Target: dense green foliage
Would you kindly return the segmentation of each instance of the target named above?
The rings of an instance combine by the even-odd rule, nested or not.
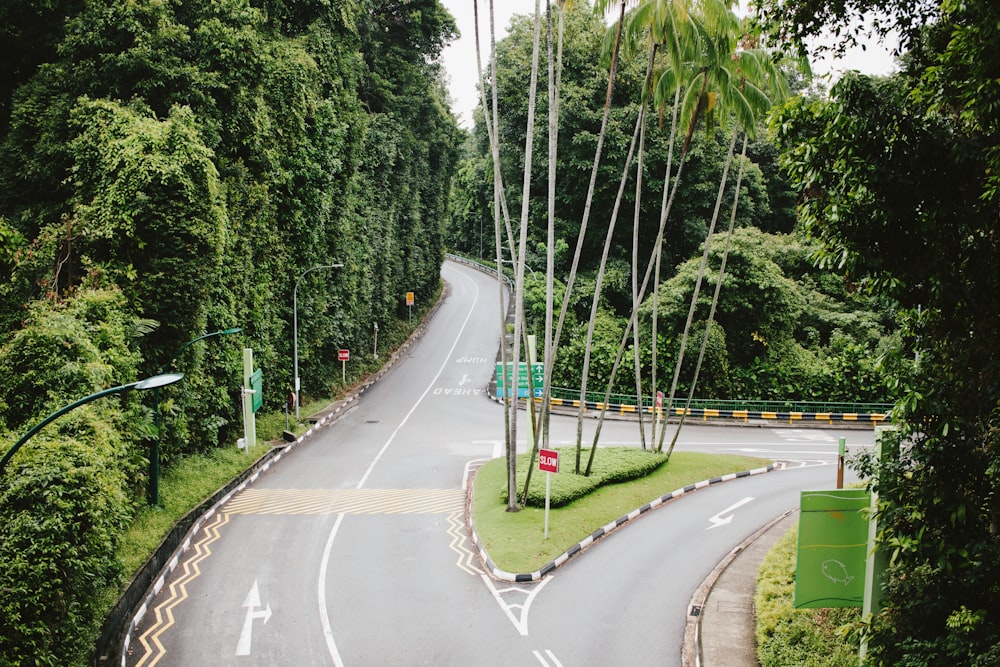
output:
[[[817,247],[794,233],[794,193],[777,167],[777,147],[761,134],[748,147],[726,276],[697,387],[698,397],[764,400],[885,401],[886,390],[875,369],[881,356],[897,346],[890,305],[858,293],[839,271],[815,267],[810,257]],[[724,165],[732,124],[710,113],[691,140],[677,197],[665,230],[656,333],[657,387],[652,387],[652,286],[639,310],[639,363],[647,396],[669,385],[691,299]],[[556,303],[561,303],[583,211],[607,81],[607,64],[597,56],[608,38],[606,23],[578,2],[567,14],[560,108],[555,237]],[[589,389],[604,391],[632,310],[632,281],[640,282],[655,243],[669,146],[669,109],[647,125],[643,161],[643,183],[638,228],[638,276],[632,270],[634,175],[628,181],[609,254],[590,350]],[[647,54],[625,48],[618,74],[592,212],[553,377],[554,386],[579,388],[597,269],[640,103]],[[497,83],[500,111],[501,157],[510,210],[517,210],[523,158],[532,21],[515,17],[510,35],[497,45]],[[481,112],[457,177],[448,241],[454,248],[485,258],[493,257],[492,166]],[[532,193],[524,304],[528,332],[541,334],[545,320],[545,193],[547,172],[547,97],[540,93],[536,113],[536,141],[532,169]],[[722,237],[712,241],[706,279],[701,288],[689,346],[700,346],[723,251]],[[612,391],[622,394],[635,393],[635,355],[631,343],[623,354]],[[677,391],[684,395],[690,386],[697,354],[686,354]],[[731,201],[734,177],[731,173],[725,200]],[[548,76],[541,67],[539,87],[543,91]]]
[[[567,11],[559,122],[558,191],[556,199],[556,242],[573,249],[580,226],[607,86],[607,63],[600,58],[607,25],[583,3],[576,3],[573,11]],[[580,272],[594,272],[600,257],[624,163],[638,113],[646,64],[646,54],[638,53],[623,61],[618,73],[604,149],[593,206],[593,223],[584,241]],[[509,36],[497,44],[497,69],[502,165],[510,211],[519,211],[533,24],[529,17],[514,17]],[[727,143],[718,138],[712,130],[695,136],[676,208],[666,232],[664,265],[670,267],[690,257],[705,238]],[[479,253],[481,230],[485,237],[483,258],[493,258],[492,165],[481,111],[477,111],[474,137],[456,183],[456,212],[447,238],[452,248],[473,254]],[[528,251],[528,266],[544,274],[547,159],[547,76],[543,66],[539,74]],[[639,232],[644,255],[648,256],[659,225],[660,193],[668,156],[669,123],[649,122],[644,157],[644,189]],[[772,215],[764,175],[753,165],[743,182],[744,204],[739,212],[739,225],[769,226],[776,231],[790,231],[795,222],[788,209]],[[631,260],[632,210],[635,199],[633,180],[629,180],[612,246],[611,260]],[[563,252],[557,258],[556,275],[566,274],[573,252]]]
[[[856,630],[860,617],[858,608],[794,609],[794,593],[798,529],[792,529],[779,539],[767,555],[758,573],[754,598],[755,633],[758,659],[762,667],[786,667],[793,665],[804,667],[855,667],[858,663],[858,634]]]
[[[1000,364],[996,351],[1000,333],[1000,249],[998,243],[1000,151],[1000,88],[997,84],[1000,6],[990,1],[917,3],[931,23],[915,23],[911,4],[892,0],[841,3],[809,0],[789,3],[770,17],[780,21],[801,11],[834,18],[846,30],[850,11],[857,7],[882,8],[882,22],[899,29],[906,53],[903,72],[885,80],[849,75],[833,89],[831,100],[790,105],[773,123],[785,168],[803,194],[801,222],[822,244],[818,257],[828,265],[839,267],[880,298],[900,304],[904,338],[912,351],[884,364],[900,399],[896,411],[898,431],[886,437],[890,448],[902,453],[884,466],[869,458],[861,462],[880,498],[880,543],[892,558],[883,609],[872,621],[869,663],[883,665],[992,665],[1000,661],[1000,418]],[[784,23],[791,29],[804,24]]]
[[[811,247],[789,235],[770,235],[753,228],[736,230],[729,254],[725,280],[698,385],[699,395],[719,398],[732,397],[761,400],[882,401],[885,389],[877,368],[880,357],[898,347],[895,337],[886,333],[892,326],[887,313],[877,310],[870,300],[848,291],[848,286],[832,272],[818,270],[810,263]],[[682,262],[673,277],[660,286],[658,356],[671,369],[696,279],[699,259]],[[626,318],[606,303],[600,311],[592,353],[592,377],[608,378]],[[554,385],[570,388],[579,384],[579,361],[585,340],[579,327],[568,332],[567,353],[557,360]],[[709,257],[709,269],[695,315],[695,339],[701,340],[717,275],[723,239],[714,240]],[[540,279],[528,279],[533,288],[526,291],[529,328],[543,325]],[[633,356],[631,351],[623,357],[614,392],[634,393]],[[639,309],[640,331],[649,331],[652,314],[651,296]],[[695,359],[688,358],[682,367],[681,391],[687,392]],[[650,350],[639,351],[644,374],[649,374]],[[627,267],[622,267],[622,281],[627,280]]]
[[[0,492],[0,664],[84,664],[90,651],[92,634],[101,623],[98,603],[102,589],[123,574],[114,554],[139,489],[134,483],[143,464],[136,451],[138,438],[152,429],[152,419],[133,395],[119,400],[109,398],[80,407],[38,433],[7,465]],[[48,412],[95,392],[94,387],[112,387],[122,378],[133,376],[139,357],[134,338],[142,327],[125,313],[126,300],[120,291],[80,292],[69,304],[33,303],[24,325],[0,349],[0,370],[7,379],[0,391],[3,442],[11,443]]]
[[[589,476],[569,474],[556,475],[550,479],[550,507],[561,507],[587,495],[600,487],[635,480],[646,476],[667,462],[666,454],[650,454],[634,447],[610,447],[603,450]],[[546,475],[540,472],[533,475],[527,491],[525,505],[529,507],[545,507]],[[534,465],[534,460],[525,454],[517,457],[519,478],[526,478],[529,466]],[[575,448],[556,448],[562,460],[568,462],[575,453]],[[501,492],[501,501],[507,503],[506,487]]]
[[[0,362],[6,381],[0,391],[0,421],[9,441],[50,412],[82,396],[169,369],[185,373],[184,382],[161,390],[163,463],[234,441],[239,432],[240,347],[250,347],[264,373],[264,408],[276,410],[292,387],[293,314],[297,314],[299,371],[304,396],[335,393],[340,381],[337,349],[371,350],[377,325],[386,346],[406,319],[405,292],[425,305],[437,294],[451,178],[456,168],[459,131],[448,107],[437,56],[455,33],[454,21],[435,0],[318,2],[277,0],[87,1],[28,2],[1,0],[0,33],[11,51],[0,66]],[[86,650],[93,597],[121,575],[110,553],[145,484],[144,462],[152,420],[135,412],[139,400],[131,397],[88,409],[93,426],[81,418],[58,422],[67,439],[57,440],[53,425],[14,457],[1,479],[3,536],[0,575],[0,664],[78,664]],[[201,334],[239,326],[243,333],[185,347]],[[305,272],[315,266],[335,263],[342,269]],[[53,557],[68,569],[54,574]],[[10,555],[33,543],[22,559]]]

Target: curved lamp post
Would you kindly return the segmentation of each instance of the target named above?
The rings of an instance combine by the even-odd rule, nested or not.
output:
[[[179,373],[168,373],[154,376],[135,382],[103,390],[80,399],[62,408],[51,414],[34,426],[8,451],[0,462],[0,472],[2,472],[10,458],[35,434],[46,425],[70,411],[99,398],[113,394],[126,392],[134,389],[141,390],[155,389],[180,381],[184,376]]]
[[[155,436],[151,444],[151,449],[149,459],[149,477],[147,491],[147,501],[149,505],[154,506],[159,504],[158,484],[159,477],[160,439],[160,420],[159,393],[158,386],[154,392],[154,414]],[[186,348],[199,341],[216,336],[229,335],[241,332],[242,327],[232,327],[227,329],[204,334],[180,346],[172,355],[161,371],[170,369],[174,361]]]
[[[199,341],[216,336],[227,335],[238,333],[242,331],[242,327],[233,327],[226,329],[204,334],[186,343],[176,350],[170,358],[164,369],[169,370],[175,360],[186,348]]]
[[[342,268],[344,264],[337,263],[328,265],[316,265],[308,269],[301,274],[296,281],[293,290],[293,356],[294,370],[293,375],[295,403],[295,413],[296,423],[299,419],[300,391],[300,381],[298,371],[297,325],[297,289],[302,279],[310,272],[321,269],[325,269]]]

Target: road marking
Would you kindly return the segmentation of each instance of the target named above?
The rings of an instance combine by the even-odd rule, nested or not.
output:
[[[245,619],[235,653],[235,656],[247,656],[251,654],[252,632],[252,627],[254,619],[263,618],[265,626],[272,614],[269,604],[262,611],[256,611],[257,607],[261,607],[261,603],[258,586],[258,581],[254,580],[253,584],[244,601],[242,606],[247,608]]]
[[[465,319],[444,359],[438,371],[376,455],[365,473],[355,488],[361,490],[379,461],[398,434],[431,391],[452,358],[455,350],[469,322],[478,302],[480,290],[473,280],[459,271],[458,275],[470,281],[475,289],[475,298],[469,308]],[[326,577],[334,541],[345,514],[341,513],[337,517],[336,521],[329,535],[322,555],[318,580],[318,600],[320,619],[329,654],[337,667],[343,667],[343,663],[337,647],[330,622],[326,597]]]
[[[498,590],[491,579],[484,573],[481,577],[502,609],[521,636],[528,636],[528,617],[531,603],[544,586],[551,580],[552,575],[547,576],[536,583],[529,586],[520,586],[512,585]],[[517,597],[524,596],[524,602],[509,603],[504,599],[504,595]],[[515,609],[520,611],[519,617],[515,617]]]
[[[324,549],[320,565],[318,581],[318,599],[320,619],[325,641],[330,655],[334,662],[335,667],[345,667],[336,644],[329,618],[328,607],[326,601],[326,579],[333,542],[345,515],[339,514],[331,531]]]
[[[362,514],[444,514],[464,510],[465,492],[459,489],[262,489],[247,488],[227,504],[225,511],[231,514],[283,515]]]
[[[182,575],[170,584],[169,589],[170,595],[155,608],[155,622],[139,637],[140,643],[146,651],[138,660],[135,667],[154,667],[166,654],[166,650],[160,640],[161,635],[175,624],[173,609],[188,597],[186,585],[201,574],[199,564],[211,554],[210,544],[220,538],[219,528],[230,520],[227,514],[216,514],[213,522],[205,526],[205,536],[194,545],[193,557],[184,562]]]
[[[550,650],[546,648],[544,657],[539,650],[534,650],[533,653],[536,658],[543,667],[563,667],[562,663],[557,659],[554,653]],[[545,656],[549,659],[547,661]]]
[[[712,524],[705,529],[708,530],[729,524],[733,519],[734,515],[729,513],[733,512],[740,507],[754,500],[752,497],[747,497],[734,504],[709,518],[709,522]],[[728,514],[730,515],[723,518],[724,514]]]
[[[464,510],[452,513],[448,515],[447,519],[449,526],[447,533],[452,538],[448,548],[458,554],[457,567],[468,574],[473,575],[482,575],[483,571],[478,566],[475,552],[468,548],[468,533],[463,519]]]

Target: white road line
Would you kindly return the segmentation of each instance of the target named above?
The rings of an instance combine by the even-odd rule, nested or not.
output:
[[[533,650],[533,653],[536,658],[543,667],[563,667],[562,663],[557,659],[554,653],[550,650],[546,648],[545,653],[549,660],[544,657],[541,652],[537,650]],[[548,661],[551,660],[551,663]]]
[[[339,513],[329,536],[321,559],[318,583],[318,597],[320,618],[324,636],[329,653],[336,667],[345,667],[338,650],[331,627],[326,599],[326,576],[328,569],[329,559],[334,539],[345,515]]]
[[[329,653],[336,667],[343,667],[343,663],[337,647],[330,622],[326,594],[326,575],[334,541],[344,515],[339,514],[326,543],[321,560],[318,584],[318,599],[321,624]],[[451,362],[454,351],[475,309],[479,296],[480,289],[471,278],[460,273],[457,274],[472,283],[475,290],[475,297],[463,324],[437,373],[374,458],[356,488],[362,488],[378,462],[403,427],[432,389],[445,369]]]
[[[542,579],[530,588],[510,587],[498,590],[487,574],[482,574],[481,577],[495,599],[521,636],[528,636],[528,616],[531,604],[536,596],[552,578],[552,574]],[[523,603],[507,603],[501,595],[506,592],[526,595]],[[515,608],[520,610],[520,618],[516,617],[514,613]]]
[[[462,326],[438,371],[425,390],[413,405],[382,447],[355,488],[362,488],[376,465],[395,438],[426,397],[432,390],[445,369],[452,361],[452,355],[475,309],[479,296],[479,289],[471,279],[460,273],[458,274],[471,282],[475,288],[475,297]]]

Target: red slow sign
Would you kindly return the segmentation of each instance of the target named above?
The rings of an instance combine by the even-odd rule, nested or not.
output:
[[[559,466],[559,456],[557,451],[553,450],[541,449],[539,452],[539,468],[541,471],[548,472],[557,473]]]
[[[338,349],[338,360],[344,362],[349,361],[350,357],[350,353],[348,349]]]

